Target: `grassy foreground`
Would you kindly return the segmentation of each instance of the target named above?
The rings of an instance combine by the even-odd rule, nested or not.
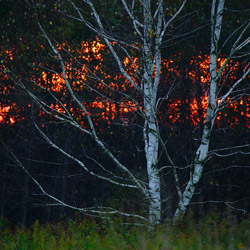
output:
[[[157,228],[153,236],[148,233],[146,228],[134,228],[123,226],[117,222],[109,224],[102,222],[98,223],[93,221],[86,220],[82,221],[41,225],[37,221],[31,228],[26,228],[22,226],[18,226],[14,228],[9,226],[2,219],[0,235],[0,249],[3,250],[108,250],[115,249],[119,250],[128,249],[154,250],[163,249],[177,250],[181,249],[194,250],[192,249],[201,250],[206,249],[219,250],[224,249],[228,250],[235,249],[250,249],[250,220],[246,220],[240,224],[232,226],[227,220],[218,220],[216,216],[208,216],[201,222],[195,222],[190,219],[180,225],[174,227],[165,225]]]

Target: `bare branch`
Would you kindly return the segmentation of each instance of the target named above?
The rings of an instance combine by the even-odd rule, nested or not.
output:
[[[135,29],[137,33],[140,37],[142,40],[142,35],[137,26],[143,27],[143,24],[142,24],[137,20],[136,19],[132,12],[129,8],[125,0],[121,0],[129,16],[133,22],[134,28]]]
[[[58,146],[49,139],[41,130],[35,122],[34,124],[35,126],[41,135],[50,146],[56,149],[60,152],[66,156],[70,159],[74,161],[79,165],[88,173],[93,176],[106,181],[110,182],[110,183],[118,185],[123,187],[138,188],[137,186],[128,184],[120,183],[113,180],[109,178],[102,176],[99,175],[93,172],[86,167],[84,163],[75,157],[71,155]]]
[[[52,195],[47,192],[41,185],[30,173],[19,160],[13,152],[8,148],[6,144],[2,141],[2,142],[12,157],[13,161],[20,167],[24,170],[24,171],[31,179],[36,185],[44,195],[56,202],[55,204],[48,204],[51,206],[55,205],[59,205],[75,210],[86,213],[96,214],[103,215],[110,215],[115,214],[128,217],[132,217],[140,219],[144,221],[148,221],[145,217],[135,214],[131,214],[119,211],[113,208],[109,207],[98,207],[80,208],[66,203]]]
[[[175,19],[180,13],[183,9],[187,1],[188,0],[184,0],[182,3],[182,4],[178,10],[167,22],[168,23],[165,23],[162,31],[160,36],[163,37],[166,31],[169,26]]]

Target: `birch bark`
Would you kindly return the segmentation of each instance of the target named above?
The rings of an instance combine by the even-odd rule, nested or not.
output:
[[[209,69],[210,75],[210,86],[208,100],[208,105],[206,113],[206,118],[202,136],[200,144],[195,154],[193,163],[193,167],[190,172],[190,176],[189,181],[186,187],[180,200],[174,216],[174,222],[182,219],[187,210],[187,208],[194,194],[196,185],[198,184],[201,178],[204,167],[205,161],[207,157],[211,138],[211,134],[214,122],[216,115],[215,108],[216,110],[216,96],[218,80],[217,73],[217,59],[218,55],[217,51],[219,42],[222,24],[222,17],[224,6],[225,0],[213,0],[212,4],[211,13],[211,38],[210,61],[210,65]]]
[[[155,103],[157,91],[153,91],[153,79],[154,67],[155,67],[153,59],[153,26],[151,14],[151,0],[144,0],[144,22],[143,57],[143,84],[144,99],[145,115],[144,136],[145,150],[147,165],[148,182],[149,202],[149,223],[153,225],[159,223],[161,217],[161,213],[160,178],[159,171],[157,167],[158,155],[159,142],[157,130],[157,119],[155,107]]]

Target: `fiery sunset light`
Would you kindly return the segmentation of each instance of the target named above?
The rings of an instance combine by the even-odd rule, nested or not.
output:
[[[102,92],[104,96],[96,95],[95,100],[90,100],[84,103],[91,116],[96,116],[98,113],[99,119],[105,120],[109,123],[118,115],[123,116],[131,112],[135,112],[138,108],[137,104],[130,100],[121,100],[118,102],[113,101],[115,91],[125,92],[135,88],[122,75],[116,74],[112,76],[104,71],[103,64],[103,52],[108,53],[105,45],[98,41],[82,42],[80,49],[73,49],[65,43],[61,45],[57,44],[57,49],[60,51],[67,48],[67,52],[71,54],[78,55],[76,59],[79,63],[74,62],[72,58],[65,62],[66,74],[66,78],[70,80],[73,90],[78,94],[88,91],[93,93]],[[195,65],[199,70],[199,75],[195,70],[191,70],[185,75],[195,84],[199,84],[203,89],[203,95],[190,98],[183,101],[177,98],[170,101],[166,104],[166,108],[170,122],[175,123],[180,119],[179,107],[185,102],[189,107],[191,113],[184,118],[190,120],[193,126],[197,126],[200,122],[205,120],[208,100],[207,94],[209,82],[209,72],[208,74],[210,59],[208,55],[199,55],[198,58],[193,57],[190,62],[190,66]],[[65,100],[68,95],[64,79],[62,73],[42,71],[41,76],[35,81],[41,86],[52,92],[63,94]],[[249,114],[250,100],[248,96],[234,102],[227,98],[228,106],[226,109],[238,113],[242,116],[246,117],[246,126],[250,128],[250,112]],[[70,103],[65,101],[62,107],[60,102],[50,104],[51,108],[61,113],[70,112],[73,117],[76,114],[85,115]],[[133,58],[132,64],[128,57],[124,57],[123,64],[127,72],[134,81],[137,82],[135,76],[139,66],[138,58]],[[180,76],[179,71],[171,66],[174,62],[172,59],[162,61],[162,78],[166,77],[163,72],[174,72],[176,76]],[[0,123],[4,123],[11,106],[2,106],[0,109]],[[5,50],[5,55],[10,61],[14,60],[14,50]],[[240,64],[236,62],[232,67],[232,62],[230,62],[232,68],[231,71],[230,79],[234,80],[238,79],[232,74]],[[218,125],[223,115],[227,118],[227,112],[219,112],[217,119]],[[229,126],[233,126],[238,123],[238,118],[234,116],[234,121],[228,120]],[[222,58],[218,60],[218,67],[222,66],[226,59]],[[2,86],[2,91],[5,95],[8,90],[8,86]],[[16,122],[15,117],[9,118],[10,125]],[[94,78],[95,84],[91,84],[88,79],[90,77]],[[93,68],[89,69],[88,64],[95,61]],[[1,75],[1,78],[6,80],[6,75]],[[202,117],[198,112],[202,108]],[[80,122],[81,126],[84,126],[84,122]],[[40,116],[45,112],[41,111]],[[221,101],[218,98],[217,102]]]

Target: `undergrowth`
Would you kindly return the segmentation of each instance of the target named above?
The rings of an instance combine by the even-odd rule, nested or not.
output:
[[[183,222],[175,226],[167,225],[158,226],[153,234],[148,233],[147,228],[141,228],[128,226],[124,226],[121,222],[114,221],[109,223],[100,221],[86,220],[71,221],[54,224],[50,223],[42,226],[37,220],[32,227],[27,228],[21,225],[15,226],[11,226],[3,219],[0,220],[0,249],[3,250],[116,250],[130,250],[134,249],[147,250],[156,250],[161,249],[168,250],[207,250],[229,250],[238,249],[245,250],[250,249],[250,219],[246,220],[236,225],[232,225],[227,219],[219,219],[219,216],[211,215],[206,217],[201,221],[196,221],[192,219],[187,219]]]

